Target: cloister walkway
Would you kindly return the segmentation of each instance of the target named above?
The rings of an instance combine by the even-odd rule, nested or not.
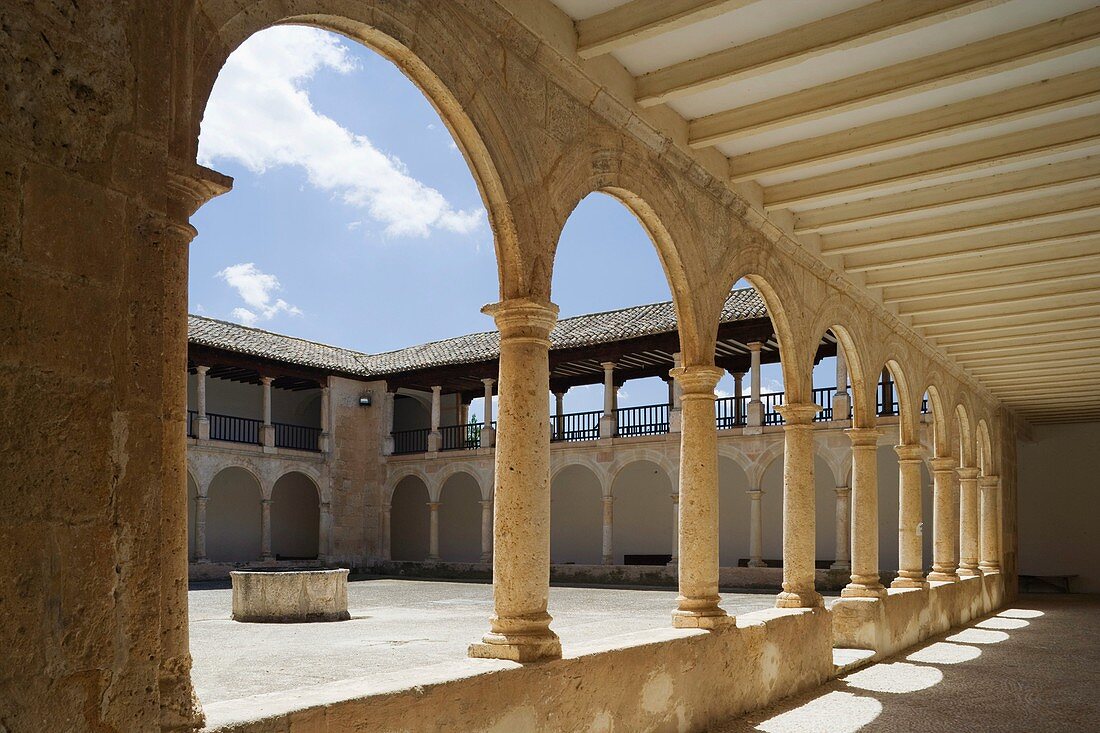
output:
[[[717,729],[714,733],[859,733],[914,732],[1036,733],[1097,730],[1100,708],[1100,595],[1023,595],[995,613],[908,650],[892,658],[841,677],[809,693],[786,700]]]

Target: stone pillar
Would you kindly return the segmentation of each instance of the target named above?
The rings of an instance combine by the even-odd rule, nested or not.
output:
[[[210,432],[210,422],[207,414],[206,385],[207,374],[210,367],[201,365],[196,367],[197,374],[196,387],[197,406],[196,425],[196,437],[200,440],[209,440]]]
[[[559,440],[563,440],[565,431],[564,424],[564,401],[565,391],[559,391],[554,393],[555,397],[555,424],[556,428],[555,432],[554,439]]]
[[[600,438],[613,438],[616,434],[617,421],[616,406],[616,387],[614,383],[615,362],[604,362],[600,364],[604,371],[604,390],[603,413],[600,420]]]
[[[851,547],[851,523],[850,502],[851,492],[848,486],[839,486],[834,489],[836,495],[835,504],[835,523],[836,535],[835,560],[829,569],[841,571],[851,571],[850,551]]]
[[[479,502],[482,508],[481,521],[481,551],[480,560],[483,564],[491,562],[492,556],[492,499],[488,500],[482,500]]]
[[[428,561],[437,561],[440,559],[439,552],[439,526],[438,511],[440,506],[440,502],[428,502],[429,512],[429,548]]]
[[[750,499],[749,557],[748,567],[767,567],[762,557],[762,515],[761,500],[764,492],[760,489],[751,489],[746,492]]]
[[[200,495],[196,497],[195,527],[194,538],[195,545],[194,550],[195,562],[200,563],[204,563],[209,562],[206,553],[206,523],[207,505],[208,497],[204,495]]]
[[[441,416],[441,385],[433,385],[431,388],[432,392],[430,416],[431,425],[427,443],[429,452],[436,452],[440,450],[441,446],[440,420]]]
[[[842,348],[838,344],[836,359],[836,390],[832,402],[832,414],[833,420],[848,420],[851,412],[851,399],[848,389],[848,378],[846,358]]]
[[[733,411],[734,419],[734,425],[739,426],[743,425],[746,417],[742,406],[743,398],[743,382],[744,372],[730,372],[734,382],[734,407]]]
[[[929,581],[958,581],[955,542],[959,535],[958,528],[958,497],[955,486],[955,459],[949,456],[933,458],[932,462],[934,503],[933,526],[934,535],[932,572],[928,576]]]
[[[550,629],[551,616],[547,613],[550,559],[550,484],[547,386],[549,382],[549,336],[559,310],[552,303],[520,298],[489,305],[483,310],[494,317],[500,333],[499,377],[501,401],[494,471],[494,613],[490,619],[490,630],[480,643],[470,645],[469,655],[525,662],[562,656],[559,638]]]
[[[492,427],[493,419],[493,394],[495,379],[491,378],[486,378],[481,380],[484,385],[484,422],[481,434],[481,447],[486,448],[493,447],[495,444],[496,430]]]
[[[380,517],[381,524],[380,529],[381,541],[380,553],[383,560],[388,561],[392,559],[391,554],[391,504],[383,504],[381,508]]]
[[[613,551],[613,496],[602,496],[602,564],[607,565],[612,565],[614,560]]]
[[[274,559],[271,549],[271,513],[272,499],[264,498],[261,502],[261,560],[265,562],[273,561]]]
[[[682,392],[681,387],[676,379],[671,379],[670,384],[671,393],[670,397],[669,428],[669,433],[680,433],[682,426]],[[674,352],[673,357],[674,370],[682,367],[682,356],[680,352]]]
[[[880,579],[878,563],[879,546],[878,537],[877,446],[877,439],[883,434],[877,428],[853,428],[845,431],[852,443],[852,546],[851,557],[852,571],[848,585],[842,591],[842,597],[861,597],[880,598],[886,595]]]
[[[329,452],[331,444],[331,389],[327,384],[322,387],[321,404],[321,432],[318,443],[318,449],[325,453]]]
[[[981,536],[980,567],[985,573],[1000,572],[1001,566],[1000,539],[1000,478],[996,476],[983,476],[978,479],[978,484],[980,492]]]
[[[319,526],[318,559],[321,563],[327,563],[330,555],[332,515],[330,502],[322,501],[319,506],[320,511],[319,516]]]
[[[957,470],[960,499],[960,559],[958,572],[960,576],[973,577],[981,574],[979,566],[979,534],[980,530],[978,484],[979,469],[975,467],[962,467]]]
[[[383,434],[382,441],[382,455],[389,456],[393,454],[394,448],[393,427],[394,429],[394,393],[388,390],[383,392],[382,401],[382,418],[381,418]]]
[[[673,626],[693,628],[714,628],[731,622],[732,618],[719,606],[718,581],[719,572],[718,461],[714,389],[723,373],[721,369],[710,366],[690,366],[672,370],[672,374],[682,391],[682,427],[680,452],[678,570],[679,592],[676,609],[673,613]]]
[[[679,556],[680,516],[679,493],[671,493],[670,496],[672,504],[672,517],[673,525],[672,538],[671,557],[668,566],[675,570],[678,570]]]
[[[264,447],[269,448],[274,447],[275,443],[274,428],[272,424],[271,415],[272,383],[274,378],[267,376],[261,376],[262,394],[262,424],[260,430],[260,442]]]
[[[918,444],[896,445],[895,450],[899,458],[899,566],[898,575],[890,586],[898,588],[922,588],[927,586],[924,576],[922,549],[922,511],[921,460],[922,447]]]
[[[759,434],[764,421],[764,408],[761,398],[761,350],[764,343],[755,341],[747,344],[750,351],[751,364],[750,373],[750,400],[748,404],[748,412],[746,422],[746,434]]]
[[[823,605],[822,597],[815,590],[815,495],[812,418],[821,408],[814,403],[793,403],[777,407],[784,420],[784,446],[783,557],[783,590],[778,596],[776,605],[781,608],[818,607]]]

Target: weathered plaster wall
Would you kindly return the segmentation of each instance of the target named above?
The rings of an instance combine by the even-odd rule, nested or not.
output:
[[[1077,574],[1073,589],[1080,592],[1100,592],[1100,532],[1096,525],[1096,502],[1100,492],[1100,423],[1035,426],[1030,439],[1018,442],[1019,468],[1019,571],[1025,574],[1048,575]]]

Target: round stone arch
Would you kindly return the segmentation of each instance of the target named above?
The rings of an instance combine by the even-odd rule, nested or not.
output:
[[[972,412],[963,401],[958,401],[955,406],[954,413],[956,428],[957,445],[959,446],[959,453],[958,458],[960,467],[975,467],[975,443],[974,426],[970,417]]]
[[[383,506],[392,506],[392,502],[394,494],[397,488],[406,478],[413,477],[417,478],[425,488],[428,493],[428,500],[431,500],[431,489],[432,483],[424,472],[418,468],[404,468],[397,471],[389,477],[382,498]]]
[[[603,535],[603,499],[608,496],[609,488],[597,467],[587,461],[575,460],[563,464],[551,474],[551,527],[550,532],[551,562],[557,564],[598,564],[602,563]]]
[[[614,496],[614,485],[622,471],[633,463],[642,462],[648,462],[654,464],[663,470],[669,478],[673,487],[673,493],[677,490],[678,467],[671,462],[668,457],[661,453],[647,449],[632,451],[628,454],[617,458],[606,471],[606,479],[605,490],[607,496]]]
[[[610,493],[614,498],[614,554],[616,563],[625,562],[625,555],[673,556],[675,512],[672,497],[677,492],[673,476],[662,462],[644,454],[639,454],[622,463],[611,475]]]
[[[189,46],[198,49],[190,66],[179,74],[174,93],[178,102],[171,146],[173,157],[189,166],[196,160],[199,128],[213,85],[230,54],[252,35],[277,25],[304,25],[334,32],[360,43],[393,62],[433,105],[468,163],[487,211],[495,245],[502,298],[522,297],[531,293],[532,254],[529,236],[521,235],[511,202],[522,200],[529,182],[529,154],[524,148],[530,126],[524,110],[506,103],[508,89],[493,58],[467,52],[475,47],[494,45],[486,30],[493,25],[475,18],[471,10],[458,3],[392,3],[376,0],[348,3],[343,0],[307,0],[295,3],[292,15],[283,0],[200,0],[195,14],[209,23],[193,23],[194,38]],[[477,12],[505,12],[490,6]]]
[[[441,560],[455,562],[477,562],[481,555],[481,526],[483,491],[481,480],[476,471],[460,466],[453,468],[438,479],[435,501],[439,503],[439,554]]]
[[[992,441],[987,419],[983,417],[978,420],[976,433],[978,453],[978,462],[977,466],[980,470],[983,476],[989,476],[996,475],[996,462],[993,450]]]
[[[320,551],[320,506],[321,498],[319,485],[313,477],[297,468],[284,473],[273,482],[271,492],[271,551],[276,560],[303,560],[316,559]]]
[[[902,360],[895,356],[888,356],[877,371],[881,372],[883,368],[888,370],[894,383],[899,405],[899,444],[910,445],[919,443],[919,425],[921,417],[920,407],[923,394],[916,395],[913,388],[914,382],[907,371],[902,365]]]
[[[211,479],[207,492],[206,537],[206,555],[213,562],[246,562],[258,560],[261,554],[261,501],[263,497],[263,485],[261,479],[250,469],[240,464],[222,467]]]
[[[807,331],[808,338],[802,349],[806,356],[805,364],[812,384],[812,373],[815,355],[822,337],[827,332],[832,332],[838,343],[838,348],[843,350],[852,387],[852,428],[873,428],[876,423],[876,403],[875,392],[878,380],[867,368],[872,360],[867,339],[863,336],[859,318],[845,298],[838,294],[830,294],[824,302],[814,308],[816,314]]]
[[[947,457],[953,455],[949,426],[953,420],[948,421],[948,416],[945,411],[945,402],[937,381],[928,382],[921,394],[927,394],[933,424],[932,439],[933,457]]]
[[[428,558],[430,541],[429,532],[430,511],[427,503],[431,500],[428,481],[418,472],[409,471],[404,473],[392,484],[389,493],[389,521],[390,557],[394,560],[422,561]]]

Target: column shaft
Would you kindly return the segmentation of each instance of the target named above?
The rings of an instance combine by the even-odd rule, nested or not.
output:
[[[922,519],[921,446],[917,444],[895,446],[895,450],[899,457],[899,568],[897,578],[891,583],[892,587],[928,587],[924,575],[922,540]]]
[[[761,350],[764,345],[760,342],[751,342],[747,344],[750,351],[750,399],[748,403],[748,413],[746,419],[746,433],[759,433],[764,421],[764,409],[761,399]]]
[[[442,448],[441,441],[440,425],[441,421],[441,386],[433,385],[432,390],[430,417],[430,430],[428,438],[428,451],[438,451]]]
[[[749,554],[748,567],[767,567],[762,557],[762,518],[761,503],[763,491],[759,489],[751,489],[747,491],[750,500]]]
[[[383,560],[388,561],[392,559],[391,546],[391,505],[387,504],[382,507],[380,518],[381,525],[380,529],[381,541],[380,553]]]
[[[964,467],[957,470],[960,498],[960,555],[959,572],[960,576],[974,576],[982,574],[979,568],[979,533],[980,529],[979,512],[978,479],[979,469],[972,467]]]
[[[781,405],[778,409],[784,419],[784,448],[783,555],[783,590],[777,598],[777,607],[817,607],[823,605],[823,600],[815,590],[815,489],[813,459],[813,435],[812,418],[821,407],[811,403]]]
[[[271,513],[272,499],[262,499],[261,504],[261,560],[266,561],[274,560],[271,549]]]
[[[604,373],[603,414],[600,421],[600,438],[610,438],[615,436],[617,427],[616,398],[616,390],[613,373],[616,363],[610,362],[601,363]]]
[[[495,443],[496,431],[493,427],[494,414],[493,409],[493,393],[495,380],[491,378],[482,379],[484,386],[484,422],[481,433],[481,448],[493,447]]]
[[[260,429],[260,441],[263,446],[272,448],[275,444],[274,435],[274,428],[272,424],[272,386],[273,378],[265,376],[261,377],[262,393],[262,425]]]
[[[718,474],[717,431],[715,420],[715,387],[723,373],[721,369],[708,366],[691,366],[672,370],[672,374],[682,389],[682,418],[679,481],[678,597],[673,619],[674,626],[712,628],[731,622],[732,618],[719,606],[718,583],[719,557]]]
[[[329,502],[321,502],[319,506],[320,510],[319,517],[318,560],[323,563],[327,562],[330,554],[331,538],[331,526],[332,522],[331,511],[331,507]]]
[[[196,562],[207,562],[206,549],[206,524],[207,504],[208,498],[204,495],[196,496],[195,530],[194,535],[195,548],[194,546],[194,556]]]
[[[981,554],[980,568],[986,572],[1000,572],[1001,564],[1000,539],[1000,495],[1001,491],[1000,478],[996,476],[984,476],[979,479],[981,522]]]
[[[492,500],[482,500],[480,503],[482,508],[481,525],[481,562],[486,563],[490,562],[492,557]]]
[[[843,597],[884,597],[885,591],[880,580],[878,562],[878,502],[877,479],[877,440],[882,431],[871,428],[853,428],[845,431],[852,442],[852,546],[851,559],[852,571],[850,583],[841,591]]]
[[[321,410],[321,433],[318,439],[318,449],[322,452],[328,452],[330,447],[331,427],[331,388],[327,385],[322,387]]]
[[[494,471],[494,614],[490,620],[490,630],[481,643],[470,645],[470,656],[509,659],[522,662],[561,656],[560,640],[549,628],[551,618],[547,611],[549,589],[550,535],[549,406],[546,394],[549,377],[549,334],[556,320],[557,307],[549,303],[517,298],[486,307],[486,312],[494,316],[500,333],[499,386],[501,399]]]
[[[678,566],[679,558],[680,516],[679,493],[672,493],[670,496],[672,504],[672,515],[673,525],[671,555],[669,565],[675,568]]]
[[[437,562],[440,558],[439,551],[439,522],[438,511],[440,506],[440,502],[429,502],[429,551],[428,560]]]
[[[933,491],[934,495],[933,526],[934,535],[932,572],[928,576],[928,580],[941,581],[959,581],[957,573],[956,541],[959,535],[958,526],[958,497],[955,485],[955,459],[950,457],[938,457],[933,460]]]
[[[831,566],[831,570],[851,571],[851,513],[850,509],[851,491],[847,486],[835,487],[835,528],[836,532],[835,561]]]

